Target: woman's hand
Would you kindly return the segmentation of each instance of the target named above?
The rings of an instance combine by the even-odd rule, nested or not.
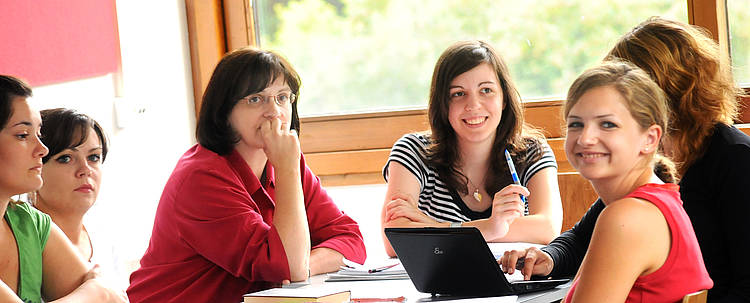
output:
[[[524,209],[524,205],[519,195],[529,196],[530,192],[524,187],[519,185],[511,184],[501,190],[494,195],[492,213],[489,219],[491,232],[494,236],[491,238],[499,238],[503,237],[508,233],[510,224],[517,218],[523,215]]]
[[[293,282],[306,280],[309,275],[309,262],[311,246],[309,226],[307,219],[301,180],[303,172],[300,168],[301,153],[300,144],[295,131],[289,130],[289,126],[278,117],[262,122],[260,132],[263,142],[263,150],[268,160],[274,168],[276,185],[275,210],[273,217],[273,224],[280,238],[285,251],[290,272],[290,280]]]
[[[108,300],[107,302],[129,302],[127,295],[124,290],[116,290],[107,286],[101,285],[104,289],[107,294]],[[89,270],[84,277],[82,281],[88,281],[94,279],[101,278],[101,269],[99,264],[94,264]]]
[[[386,203],[385,209],[386,215],[386,222],[389,222],[399,218],[404,218],[413,222],[426,223],[437,223],[436,221],[426,215],[420,210],[417,207],[416,201],[413,201],[409,196],[401,194],[396,194],[391,197],[391,201]]]
[[[273,166],[279,168],[291,168],[299,166],[301,150],[299,140],[296,131],[290,130],[288,125],[278,118],[273,118],[262,123],[260,131],[264,146],[264,151],[268,159]]]
[[[531,247],[521,251],[516,250],[506,251],[502,257],[497,261],[501,266],[503,271],[509,274],[513,274],[515,272],[518,260],[523,260],[523,266],[521,270],[525,280],[529,280],[532,275],[538,275],[545,276],[550,274],[554,266],[554,263],[551,257],[546,253],[535,247]]]
[[[98,264],[94,264],[85,275],[83,279],[83,281],[88,281],[86,280],[94,279],[100,277],[100,271],[101,273],[100,265]]]

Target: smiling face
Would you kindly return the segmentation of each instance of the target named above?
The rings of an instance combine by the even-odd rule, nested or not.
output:
[[[63,150],[57,154],[51,156],[49,160],[44,164],[42,175],[44,180],[44,185],[38,191],[36,206],[41,209],[57,213],[70,213],[83,214],[95,203],[99,191],[101,180],[102,144],[100,139],[92,127],[88,127],[86,140],[80,145]],[[73,136],[77,138],[81,136]]]
[[[272,96],[277,96],[291,93],[291,89],[283,77],[277,77],[272,83],[260,92],[252,95],[261,95],[267,101],[257,103],[247,102],[252,98],[247,98],[239,101],[232,110],[229,116],[230,125],[235,132],[239,135],[240,140],[235,144],[235,148],[241,151],[245,151],[262,149],[264,146],[260,131],[261,126],[264,121],[275,119],[280,119],[284,125],[284,129],[289,130],[292,117],[292,105],[288,101],[280,105]]]
[[[450,98],[448,118],[451,125],[457,136],[459,145],[464,146],[468,144],[485,143],[491,143],[496,135],[496,131],[501,119],[502,111],[504,107],[501,89],[496,73],[488,63],[483,63],[470,70],[459,75],[452,80],[449,88]]]
[[[581,175],[590,180],[604,179],[621,176],[635,169],[645,167],[642,163],[649,160],[648,156],[658,142],[660,133],[655,135],[651,128],[644,130],[632,116],[625,104],[625,100],[620,93],[611,86],[604,86],[591,89],[585,92],[570,110],[566,118],[567,126],[567,134],[565,144],[565,151],[569,162]]]
[[[24,97],[16,97],[11,100],[12,106],[12,113],[7,123],[0,132],[0,157],[3,163],[0,170],[0,198],[5,199],[15,195],[36,190],[42,185],[42,157],[47,154],[48,150],[41,142],[40,138],[41,118],[39,112],[31,108]]]

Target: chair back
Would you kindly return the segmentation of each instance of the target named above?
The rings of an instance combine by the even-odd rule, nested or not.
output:
[[[685,295],[683,298],[682,303],[705,303],[707,299],[707,290],[702,290],[700,291]]]

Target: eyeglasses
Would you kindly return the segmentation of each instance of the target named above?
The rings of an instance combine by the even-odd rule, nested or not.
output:
[[[254,94],[244,97],[239,100],[253,107],[259,107],[270,102],[272,98],[276,104],[280,106],[285,106],[294,103],[296,100],[296,95],[290,92],[282,92],[274,96],[266,96],[259,94]]]

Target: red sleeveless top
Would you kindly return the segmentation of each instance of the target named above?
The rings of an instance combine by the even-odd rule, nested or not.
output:
[[[714,285],[706,270],[698,243],[690,220],[682,206],[679,191],[679,186],[675,184],[645,184],[626,196],[646,200],[657,206],[662,213],[668,224],[670,230],[672,244],[667,258],[662,266],[654,272],[637,278],[625,302],[679,302],[687,294],[705,289],[709,289]],[[566,297],[566,302],[570,302],[579,280],[575,280]]]

